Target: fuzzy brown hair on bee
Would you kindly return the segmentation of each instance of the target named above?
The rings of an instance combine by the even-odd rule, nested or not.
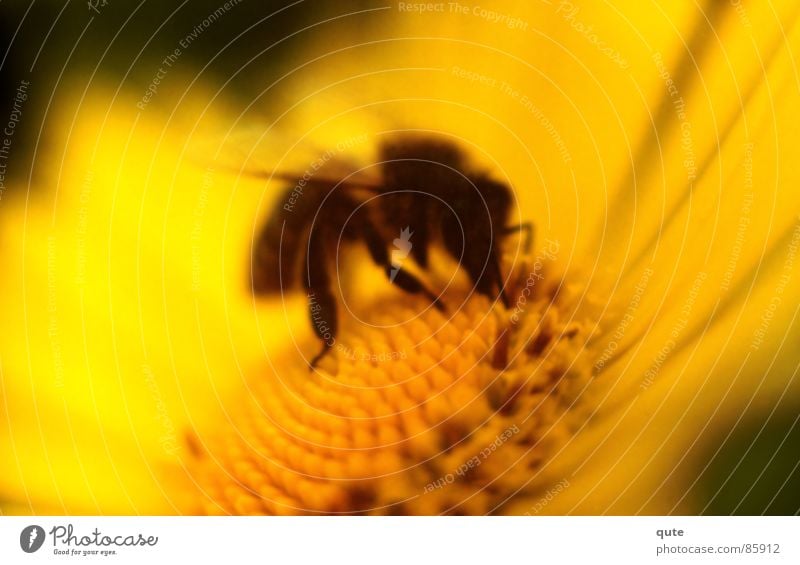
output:
[[[312,326],[324,347],[310,362],[312,369],[332,346],[337,332],[337,302],[332,289],[332,260],[341,246],[358,241],[365,244],[371,258],[381,268],[392,283],[407,293],[425,295],[438,309],[444,309],[440,298],[402,264],[409,255],[423,271],[428,267],[431,247],[437,244],[465,270],[476,292],[509,306],[500,266],[501,244],[507,235],[523,230],[527,232],[526,248],[530,246],[532,231],[530,224],[507,226],[513,198],[511,188],[472,166],[460,148],[452,142],[436,137],[397,137],[380,144],[377,177],[369,180],[303,175],[277,174],[288,185],[253,245],[251,279],[255,295],[273,295],[302,287],[307,294]]]

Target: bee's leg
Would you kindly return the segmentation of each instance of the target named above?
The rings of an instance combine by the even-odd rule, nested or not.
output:
[[[509,235],[521,232],[524,232],[524,237],[522,245],[522,249],[523,255],[530,255],[534,239],[534,225],[530,222],[525,222],[520,224],[505,227],[501,233],[504,235]],[[500,296],[506,308],[510,307],[510,300],[508,296],[504,285],[502,285],[502,277],[500,269],[499,261],[495,260],[490,267],[495,273],[494,275],[500,288]]]
[[[507,309],[510,305],[510,301],[504,287],[502,274],[498,258],[493,253],[487,261],[485,268],[480,277],[475,283],[475,291],[485,296],[491,300],[501,300]]]
[[[330,348],[327,344],[327,342],[323,342],[323,346],[320,352],[315,356],[312,359],[309,363],[309,370],[312,371],[316,368],[318,363],[328,352]]]
[[[495,298],[499,298],[507,309],[510,307],[510,300],[506,291],[500,266],[500,263],[497,257],[494,257],[487,266],[492,272],[492,277],[494,280],[494,287],[498,289],[498,292]]]
[[[308,296],[309,313],[312,326],[317,336],[323,343],[323,349],[310,361],[309,368],[313,370],[317,364],[334,345],[338,324],[336,299],[330,288],[330,279],[327,269],[327,261],[322,231],[317,230],[310,236],[308,246],[308,253],[305,266],[305,283]]]
[[[330,351],[334,344],[337,331],[337,306],[335,298],[327,286],[319,289],[309,289],[308,295],[310,319],[316,335],[322,342],[322,350],[309,362],[309,368],[313,370],[321,359]]]
[[[410,294],[423,294],[430,299],[434,306],[442,312],[444,308],[436,295],[432,292],[420,281],[415,276],[399,267],[392,265],[384,242],[377,231],[372,224],[366,222],[361,232],[362,233],[373,261],[384,268],[385,273],[391,282]]]
[[[422,244],[414,245],[411,250],[411,254],[417,263],[422,269],[426,269],[428,266],[428,250],[429,231],[430,231],[427,225],[422,223],[415,227],[414,235],[417,242],[422,242]]]
[[[529,254],[533,245],[534,233],[534,225],[530,222],[525,222],[520,224],[511,226],[506,226],[502,231],[503,236],[520,232],[525,232],[525,238],[523,242],[523,251],[525,254]]]
[[[396,285],[405,291],[411,294],[417,294],[421,293],[430,299],[433,305],[440,311],[444,311],[444,307],[435,294],[428,289],[415,277],[410,273],[400,268],[392,267],[390,264],[385,271],[388,278]]]

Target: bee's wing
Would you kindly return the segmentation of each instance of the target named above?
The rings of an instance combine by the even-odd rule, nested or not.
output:
[[[246,126],[236,125],[235,129],[207,132],[194,138],[189,148],[189,158],[208,166],[234,173],[245,174],[248,170],[264,168],[265,164],[270,164],[281,170],[293,170],[313,157],[314,148],[306,143],[295,143],[289,133],[259,125]]]
[[[263,179],[266,183],[264,189],[252,197],[259,219],[254,220],[262,227],[254,229],[250,266],[252,289],[256,294],[275,294],[296,286],[299,278],[299,268],[306,252],[309,227],[317,210],[330,190],[359,190],[378,191],[380,186],[378,167],[365,163],[364,152],[368,139],[364,135],[332,141],[333,145],[327,147],[304,138],[299,139],[277,129],[268,129],[259,124],[222,133],[193,144],[189,150],[192,158],[221,172],[226,172],[237,179]]]
[[[246,126],[237,125],[234,130],[211,132],[197,137],[192,141],[189,152],[190,158],[207,166],[245,175],[254,173],[260,176],[269,177],[269,172],[274,171],[297,173],[326,171],[326,176],[351,174],[371,165],[375,160],[375,145],[373,137],[363,133],[341,133],[336,135],[316,136],[309,134],[303,129],[285,129],[260,123]]]

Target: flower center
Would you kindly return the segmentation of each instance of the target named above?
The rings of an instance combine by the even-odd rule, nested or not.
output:
[[[273,361],[281,375],[255,381],[229,427],[204,440],[202,449],[196,448],[188,467],[204,494],[202,506],[192,512],[247,514],[356,513],[393,514],[479,514],[499,512],[511,498],[542,489],[536,473],[585,420],[587,403],[581,397],[592,378],[592,357],[586,352],[590,323],[565,319],[566,290],[522,267],[508,291],[514,303],[509,311],[474,293],[455,311],[426,308],[423,299],[398,294],[397,302],[355,313],[362,323],[343,322],[334,349],[312,373],[304,363]]]

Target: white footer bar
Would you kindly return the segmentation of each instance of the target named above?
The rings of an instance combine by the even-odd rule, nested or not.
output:
[[[350,565],[454,563],[459,565],[497,563],[706,563],[745,564],[800,563],[800,517],[388,517],[384,518],[352,517],[289,518],[249,517],[0,517],[0,563],[100,563],[117,564],[205,562]]]

